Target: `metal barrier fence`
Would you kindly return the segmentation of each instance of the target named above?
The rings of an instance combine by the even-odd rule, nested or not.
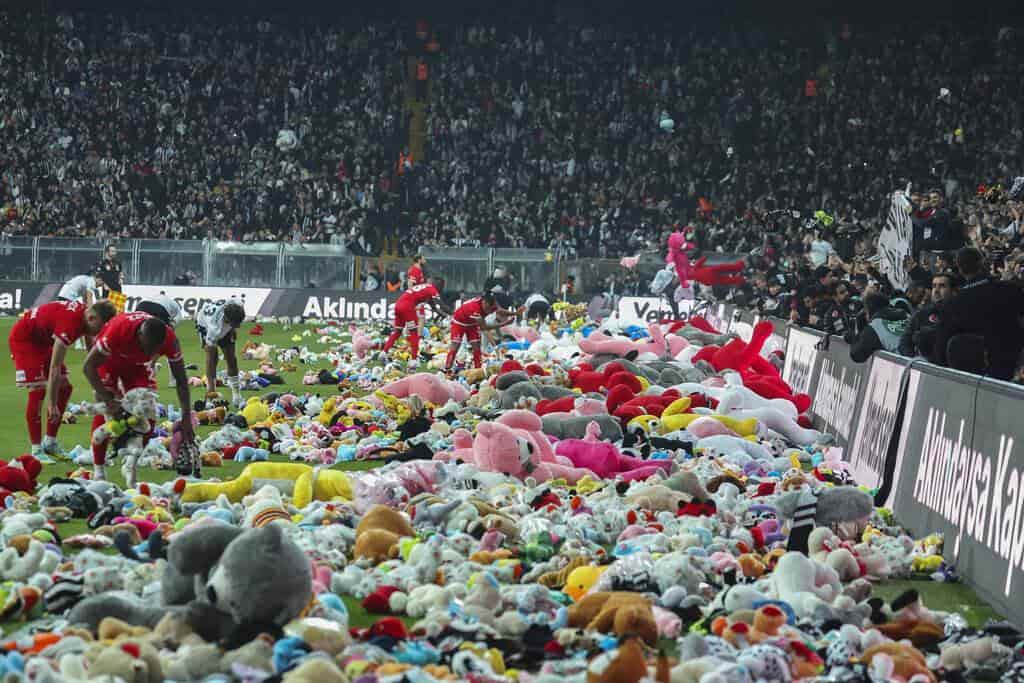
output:
[[[278,242],[225,242],[210,240],[183,240],[37,237],[0,236],[0,274],[5,280],[62,282],[92,269],[99,261],[105,245],[117,245],[128,283],[165,285],[188,280],[196,285],[359,290],[375,266],[383,277],[389,269],[403,273],[410,260],[388,256],[354,256],[342,246],[327,244],[294,244]],[[512,275],[514,289],[520,292],[556,292],[569,275],[575,276],[575,292],[584,296],[606,290],[614,281],[616,292],[626,291],[631,282],[636,294],[644,296],[656,270],[665,264],[660,255],[647,253],[633,269],[627,269],[616,259],[567,259],[545,249],[478,248],[423,248],[419,251],[427,258],[427,273],[443,276],[447,288],[456,291],[477,291],[498,265]],[[713,254],[713,260],[734,258],[732,254]]]

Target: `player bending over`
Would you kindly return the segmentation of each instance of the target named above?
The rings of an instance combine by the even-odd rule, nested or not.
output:
[[[474,368],[480,368],[482,364],[481,341],[481,331],[497,329],[507,324],[512,317],[512,313],[499,307],[494,293],[485,293],[483,296],[472,298],[461,305],[452,315],[451,326],[451,341],[445,365],[445,372],[450,374],[463,339],[469,342],[471,348]],[[491,325],[484,321],[492,313],[497,313],[497,321]]]
[[[178,325],[183,318],[183,313],[178,303],[163,293],[161,293],[144,299],[137,304],[135,311],[148,313],[162,321],[173,329]],[[177,385],[168,365],[169,376],[168,386],[173,388]]]
[[[63,454],[57,442],[57,435],[73,388],[68,379],[65,359],[67,351],[79,338],[96,336],[106,323],[116,316],[116,309],[110,301],[102,300],[89,307],[81,302],[58,301],[45,304],[28,312],[14,324],[9,337],[9,346],[16,370],[16,386],[28,389],[28,401],[25,414],[30,439],[32,455],[42,460],[47,456]],[[46,425],[46,437],[42,438],[41,408],[43,401],[47,396]]]
[[[232,404],[238,406],[245,402],[240,392],[240,385],[236,344],[236,331],[245,320],[245,311],[243,305],[237,300],[229,299],[219,303],[208,303],[196,314],[196,325],[205,354],[207,398],[214,398],[218,396],[216,388],[216,376],[220,350],[223,354],[227,368],[226,384],[230,390]]]
[[[182,436],[188,444],[194,440],[189,390],[179,343],[174,331],[161,320],[142,311],[117,315],[102,330],[86,358],[83,370],[86,378],[95,391],[97,400],[107,404],[107,413],[112,417],[121,415],[120,398],[128,391],[138,388],[157,390],[157,385],[153,363],[157,356],[166,356],[176,383],[176,391],[182,414],[181,421]],[[106,444],[93,445],[94,477],[105,480]],[[92,424],[93,432],[106,423],[105,415],[96,415]]]
[[[403,334],[408,338],[412,364],[418,364],[420,337],[420,322],[418,309],[422,306],[427,305],[434,311],[435,315],[446,315],[451,314],[441,302],[441,293],[444,283],[440,278],[433,278],[431,283],[417,285],[410,288],[400,296],[395,305],[395,315],[393,329],[383,347],[383,352],[389,352]]]
[[[103,286],[103,279],[95,273],[76,276],[64,284],[59,291],[55,301],[73,302],[77,301],[83,303],[87,307],[92,306],[96,301],[100,300],[99,291]]]

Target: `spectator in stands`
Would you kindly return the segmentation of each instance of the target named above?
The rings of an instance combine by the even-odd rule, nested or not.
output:
[[[996,281],[987,275],[984,256],[977,248],[965,247],[957,253],[956,264],[964,281],[957,294],[950,299],[936,336],[933,357],[934,362],[958,369],[977,371],[977,355],[966,352],[973,346],[984,349],[984,375],[1008,381],[1013,378],[1024,343],[1022,328],[1024,321],[1024,292],[1019,281]]]
[[[945,306],[958,290],[956,276],[951,273],[940,273],[933,276],[930,301],[919,308],[911,318],[899,344],[899,353],[905,356],[931,358],[933,354],[935,338],[945,313]]]
[[[904,310],[890,307],[888,299],[883,295],[875,293],[864,297],[864,307],[869,321],[867,325],[859,334],[850,347],[850,356],[853,361],[859,363],[866,362],[876,351],[883,351],[898,352],[900,340],[907,326],[908,316]]]
[[[951,213],[944,205],[944,198],[941,191],[933,188],[926,196],[912,196],[912,203],[915,208],[912,218],[914,230],[914,255],[917,256],[922,250],[941,251],[958,248],[957,244],[950,245],[957,237],[957,227],[953,223]]]

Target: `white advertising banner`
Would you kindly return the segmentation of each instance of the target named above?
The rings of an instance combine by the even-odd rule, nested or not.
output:
[[[899,406],[900,388],[905,366],[876,355],[871,361],[871,366],[863,399],[856,412],[856,429],[848,451],[853,477],[857,483],[873,489],[880,487],[883,481],[885,461]],[[893,488],[885,505],[890,507]]]
[[[815,365],[817,354],[816,345],[819,337],[792,327],[789,332],[783,375],[783,379],[788,383],[795,393],[805,393],[813,396]]]
[[[181,307],[185,317],[190,318],[206,303],[223,301],[229,298],[236,298],[243,303],[247,316],[252,317],[258,315],[264,302],[272,291],[270,288],[184,286],[142,285],[124,285],[124,293],[127,299],[126,311],[133,311],[141,300],[162,294],[176,301]]]

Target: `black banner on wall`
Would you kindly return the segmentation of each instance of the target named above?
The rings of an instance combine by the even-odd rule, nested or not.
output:
[[[44,302],[39,301],[46,283],[18,281],[6,281],[0,280],[0,314],[7,315],[15,315],[21,312],[32,308]]]
[[[1011,597],[1024,586],[1024,451],[1019,447],[1024,431],[1020,418],[1024,390],[1012,385],[926,366],[910,370],[905,417],[900,437],[893,508],[900,522],[917,535],[939,532],[945,535],[944,552],[976,591],[1004,615],[1019,624],[1024,623],[1024,600]]]
[[[274,317],[303,317],[316,319],[387,322],[392,321],[394,316],[394,304],[398,297],[397,293],[368,292],[313,289],[279,289],[271,292],[261,307],[260,315]]]

